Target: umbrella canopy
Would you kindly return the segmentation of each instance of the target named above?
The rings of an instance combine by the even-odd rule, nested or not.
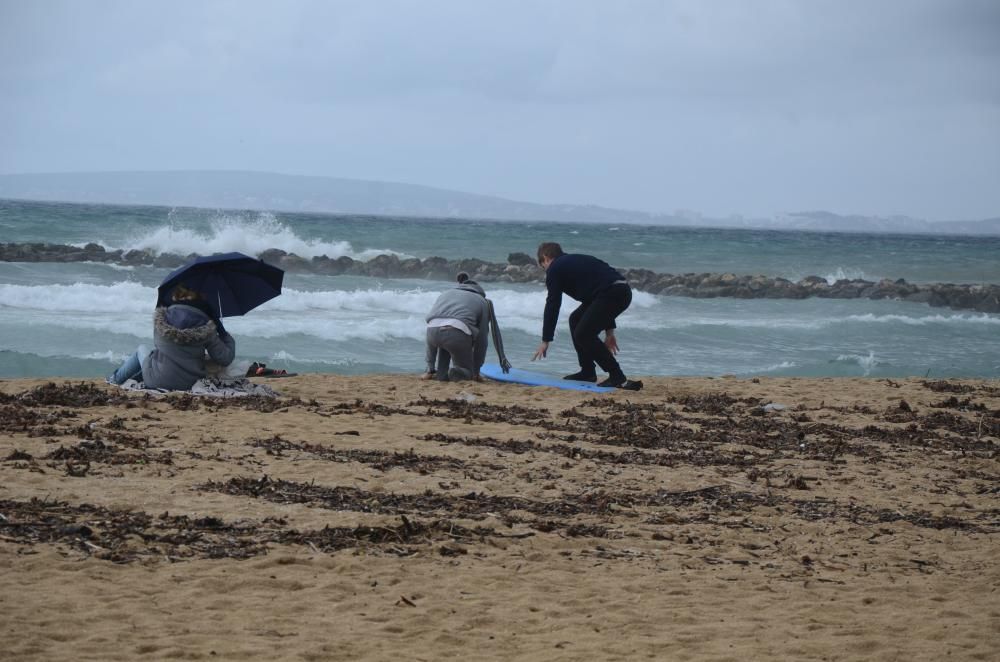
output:
[[[158,305],[170,305],[174,288],[181,285],[204,295],[209,306],[216,311],[219,317],[240,316],[280,294],[284,272],[279,268],[265,263],[261,260],[236,252],[200,257],[170,273],[162,282],[158,289]]]

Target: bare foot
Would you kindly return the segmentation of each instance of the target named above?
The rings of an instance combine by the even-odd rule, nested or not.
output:
[[[421,380],[430,380],[434,378],[435,377],[435,373],[429,372],[424,372],[420,377]]]

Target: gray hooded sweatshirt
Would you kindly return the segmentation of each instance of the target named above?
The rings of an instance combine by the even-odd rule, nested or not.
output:
[[[472,336],[466,336],[462,330],[453,330],[448,341],[449,329],[428,328],[427,335],[426,360],[428,372],[435,372],[435,367],[443,367],[438,350],[447,350],[454,365],[449,372],[453,379],[468,378],[477,374],[485,359],[489,339],[490,310],[484,291],[478,284],[470,280],[442,293],[425,319],[429,324],[434,320],[457,320],[467,327]],[[468,355],[463,356],[467,350],[472,350]],[[450,347],[449,342],[459,344]]]
[[[235,342],[231,335],[220,337],[216,324],[204,313],[196,308],[181,304],[174,304],[168,307],[158,307],[154,312],[154,337],[155,349],[142,362],[143,383],[148,387],[172,390],[188,390],[197,381],[205,377],[206,352],[213,361],[223,366],[229,365],[235,357]]]
[[[472,281],[467,281],[454,288],[443,292],[438,298],[426,318],[427,323],[437,319],[456,319],[464,323],[471,330],[473,340],[478,338],[481,331],[488,330],[489,318],[489,311],[485,297],[485,291],[476,283]]]

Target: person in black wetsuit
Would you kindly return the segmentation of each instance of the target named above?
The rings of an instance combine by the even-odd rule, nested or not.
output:
[[[567,379],[597,382],[596,364],[609,375],[598,385],[612,387],[641,388],[641,382],[629,382],[614,355],[618,352],[614,321],[631,304],[632,292],[627,281],[621,274],[606,263],[592,256],[579,254],[565,254],[559,243],[547,242],[539,245],[537,254],[539,263],[546,272],[546,287],[548,292],[544,312],[542,341],[531,360],[545,358],[549,345],[553,339],[563,293],[582,303],[570,316],[569,323],[572,338],[578,357],[580,371],[565,377]],[[599,336],[602,330],[606,333],[603,342]]]

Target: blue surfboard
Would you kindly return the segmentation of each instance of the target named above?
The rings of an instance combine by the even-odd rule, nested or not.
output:
[[[498,364],[484,364],[480,372],[482,376],[501,382],[513,383],[534,386],[546,386],[568,390],[584,391],[602,393],[615,391],[615,388],[601,387],[593,383],[569,380],[540,373],[512,368],[508,373],[504,373]]]

